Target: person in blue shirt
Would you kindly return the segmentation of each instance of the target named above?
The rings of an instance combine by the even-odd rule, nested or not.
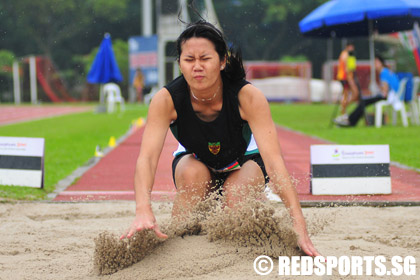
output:
[[[382,100],[387,100],[387,102],[393,106],[395,110],[400,110],[403,104],[399,99],[397,94],[399,87],[399,80],[396,74],[394,73],[386,66],[385,61],[379,54],[375,58],[375,67],[377,72],[379,76],[380,83],[380,87],[379,92],[375,95],[365,98],[361,98],[359,103],[353,112],[349,115],[348,119],[340,120],[335,121],[336,125],[343,127],[349,127],[356,126],[359,120],[363,117],[365,112],[365,108],[370,105]]]

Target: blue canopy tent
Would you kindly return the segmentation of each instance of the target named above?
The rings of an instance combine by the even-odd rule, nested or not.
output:
[[[420,20],[420,0],[333,0],[323,4],[313,11],[300,21],[299,25],[301,32],[305,35],[319,37],[329,37],[333,36],[339,38],[343,37],[370,36],[373,32],[371,31],[376,31],[380,34],[391,33],[399,31],[412,29],[414,22]]]
[[[111,37],[109,33],[106,33],[101,43],[96,56],[93,62],[90,70],[87,77],[87,82],[95,84],[101,84],[100,91],[100,102],[103,103],[103,84],[111,82],[119,82],[123,80],[122,76],[115,58],[114,53],[112,47]]]
[[[332,0],[325,3],[314,10],[303,19],[299,23],[300,30],[304,35],[309,36],[325,38],[341,38],[346,37],[369,36],[369,41],[371,68],[371,82],[375,80],[373,33],[384,34],[413,29],[413,26],[416,21],[420,21],[420,0]]]

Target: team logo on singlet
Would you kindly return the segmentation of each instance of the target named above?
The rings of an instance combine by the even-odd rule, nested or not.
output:
[[[208,142],[208,147],[211,153],[215,155],[217,155],[220,151],[221,147],[220,142],[216,142],[212,143],[213,142]]]

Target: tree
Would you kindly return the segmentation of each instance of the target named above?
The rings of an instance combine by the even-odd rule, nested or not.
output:
[[[97,0],[93,1],[77,0],[15,0],[0,4],[2,17],[0,17],[1,28],[3,32],[0,44],[0,48],[7,49],[16,50],[18,55],[39,54],[46,55],[54,58],[56,53],[64,53],[66,49],[73,50],[90,51],[92,47],[92,43],[97,41],[97,37],[102,37],[105,32],[109,32],[110,26],[115,26],[123,30],[128,28],[119,26],[122,22],[127,26],[126,20],[129,7],[129,0]],[[136,12],[138,17],[139,11]]]
[[[14,59],[14,55],[11,51],[5,50],[0,50],[0,75],[9,76],[9,78],[12,74],[11,73],[11,67],[13,63]]]
[[[3,101],[9,102],[12,96],[11,97],[12,85],[11,87],[12,79],[12,66],[14,58],[14,54],[11,52],[7,50],[0,50],[0,101],[5,102]],[[8,96],[5,96],[5,92],[9,92]]]
[[[326,40],[320,39],[314,39],[305,37],[300,33],[298,23],[309,13],[327,0],[264,0],[259,1],[247,0],[230,0],[228,1],[214,0],[215,6],[224,31],[229,41],[241,46],[245,60],[278,60],[285,56],[297,56],[302,55],[308,58],[312,63],[314,67],[314,73],[316,77],[321,77],[321,65],[326,59]],[[338,40],[335,49],[340,49]]]
[[[110,32],[114,42],[118,39],[125,41],[131,36],[140,34],[140,20],[141,0],[15,0],[11,1],[0,1],[0,49],[10,50],[18,57],[26,56],[32,54],[49,56],[63,73],[71,80],[70,87],[78,86],[85,81],[87,73],[80,59],[72,59],[76,56],[81,56],[91,53],[94,48],[98,47],[105,33]],[[298,24],[301,19],[326,0],[214,0],[214,5],[224,32],[230,43],[241,46],[245,60],[278,60],[284,57],[297,57],[302,54],[312,62],[315,76],[320,77],[321,64],[326,60],[326,40],[307,38],[300,34]],[[358,58],[368,57],[367,43],[359,48],[356,43]],[[341,48],[340,43],[337,39],[334,48],[336,52],[334,56],[338,56],[338,52]],[[198,9],[203,6],[203,0],[195,0]],[[363,39],[362,44],[367,40]]]
[[[77,76],[86,74],[73,58],[73,56],[82,55],[91,52],[93,48],[97,47],[106,32],[110,32],[114,39],[127,40],[129,36],[138,34],[140,30],[139,22],[140,6],[140,0],[16,0],[12,1],[1,1],[0,6],[0,49],[6,49],[14,52],[18,58],[29,55],[41,55],[49,57],[65,75],[70,81],[70,87],[76,86],[86,78]]]

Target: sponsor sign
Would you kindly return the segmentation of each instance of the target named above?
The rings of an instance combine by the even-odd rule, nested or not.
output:
[[[391,182],[389,166],[390,161],[389,152],[389,145],[311,145],[311,193],[315,195],[342,195],[365,194],[391,194]]]
[[[137,69],[141,70],[144,80],[144,86],[149,87],[156,85],[158,82],[158,40],[157,35],[147,37],[137,36],[130,37],[128,42],[129,48],[129,57],[130,79],[130,85],[132,85]]]
[[[0,137],[0,185],[6,185],[23,186],[39,188],[43,188],[44,170],[44,145],[45,141],[44,138],[7,137]]]

